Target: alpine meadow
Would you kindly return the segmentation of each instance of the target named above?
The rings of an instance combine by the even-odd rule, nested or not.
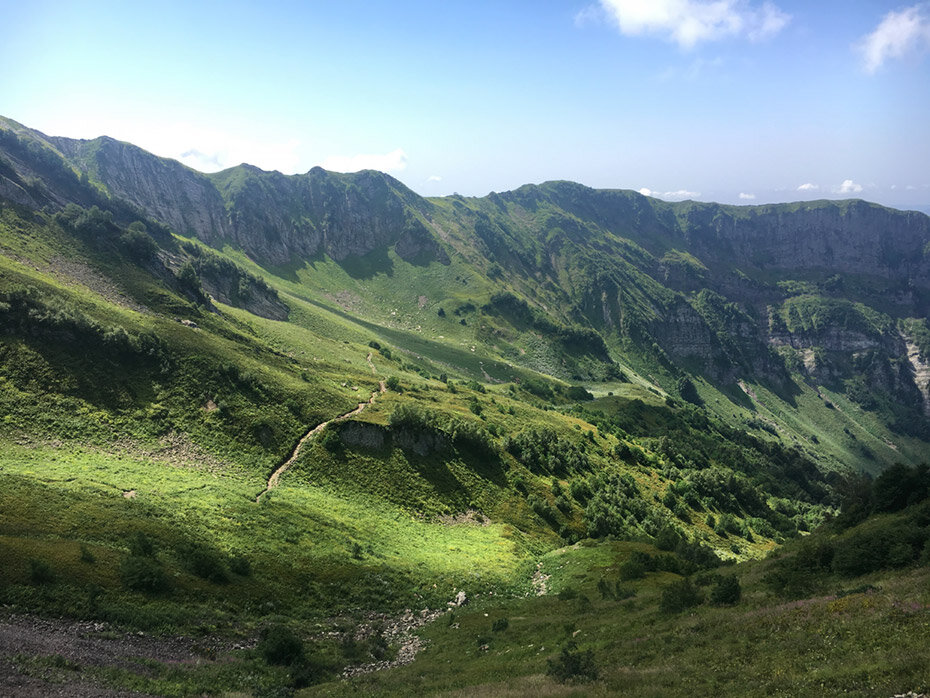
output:
[[[327,160],[302,170],[267,163],[231,165],[234,148],[165,154],[150,142],[65,136],[0,116],[0,694],[14,696],[739,696],[930,696],[930,216],[894,196],[920,196],[928,160],[926,48],[930,46],[930,9],[890,7],[875,35],[836,43],[858,57],[863,81],[898,67],[923,88],[889,76],[886,97],[902,89],[900,124],[887,126],[876,98],[870,124],[913,139],[899,154],[902,184],[803,185],[709,199],[695,192],[588,186],[556,178],[480,195],[439,194],[440,176],[409,186],[389,172],[406,171],[408,152]],[[304,44],[255,45],[304,69],[359,81],[353,109],[332,103],[347,127],[389,128],[401,103],[432,94],[436,118],[407,127],[448,143],[448,168],[486,168],[489,183],[513,178],[517,161],[558,166],[573,147],[594,164],[615,157],[587,149],[584,92],[601,72],[568,71],[532,53],[551,84],[513,57],[539,48],[532,42],[507,48],[501,34],[524,4],[517,1],[477,28],[463,8],[447,8],[449,24],[477,43],[467,78],[437,53],[421,84],[412,82],[410,37],[458,56],[457,36],[384,21],[398,44],[396,57],[367,33],[339,55],[322,29],[311,36],[330,63],[307,65]],[[679,173],[716,177],[711,141],[725,169],[742,148],[705,129],[715,109],[696,87],[751,59],[759,72],[780,41],[808,42],[817,24],[767,2],[600,2],[565,3],[578,55],[603,45],[657,46],[677,62],[655,83],[682,99],[656,104],[655,129],[692,118],[693,153],[643,127],[651,153],[675,148]],[[831,159],[804,144],[816,127],[750,110],[761,93],[723,81],[746,100],[719,107],[758,120],[758,168]],[[849,146],[857,122],[817,112],[810,119],[831,122],[841,165],[897,147],[896,134]],[[494,120],[495,135],[442,130],[458,100],[452,85],[500,113],[467,112],[460,123]],[[108,80],[124,89],[127,115],[139,96],[112,53],[110,74],[87,68],[87,96]],[[242,60],[236,73],[258,103],[282,84]],[[111,38],[132,66],[148,60],[152,35],[140,19],[137,56],[121,35]],[[766,141],[765,128],[779,119],[797,144],[790,159]],[[62,97],[62,111],[90,119],[84,100]],[[541,47],[552,18],[542,9],[532,21]],[[659,187],[670,164],[640,162]],[[410,167],[444,150],[409,147]],[[256,139],[277,137],[275,124],[254,122]],[[599,175],[565,165],[566,176],[598,183]],[[103,38],[125,10],[86,36]],[[527,109],[511,119],[509,89]],[[349,10],[289,8],[322,16]],[[543,129],[576,119],[572,132]],[[10,17],[29,36],[25,14]],[[164,71],[179,69],[166,49]],[[481,164],[491,151],[501,169]]]

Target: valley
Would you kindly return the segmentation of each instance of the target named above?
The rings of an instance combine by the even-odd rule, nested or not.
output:
[[[381,172],[282,174],[244,165],[208,175],[109,137],[86,141],[54,137],[0,117],[0,663],[0,687],[23,694],[114,695],[892,695],[930,691],[930,476],[930,324],[930,217],[853,199],[753,206],[663,201],[637,193],[552,181],[479,197],[422,197]]]

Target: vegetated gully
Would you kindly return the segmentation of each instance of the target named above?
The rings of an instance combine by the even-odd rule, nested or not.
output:
[[[378,395],[387,392],[385,380],[379,380],[379,391],[373,392],[367,401],[359,403],[357,408],[348,412],[321,423],[310,430],[302,437],[298,441],[290,454],[272,473],[269,477],[265,488],[256,495],[255,502],[259,503],[262,497],[272,490],[279,482],[281,475],[287,471],[297,459],[304,444],[317,436],[331,424],[338,421],[344,420],[359,414],[370,405],[374,403]],[[376,371],[372,361],[372,356],[370,352],[366,359],[374,375]]]

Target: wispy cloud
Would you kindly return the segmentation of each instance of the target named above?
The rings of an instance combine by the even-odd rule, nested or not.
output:
[[[266,170],[277,170],[290,174],[296,172],[299,165],[299,142],[295,139],[281,142],[256,140],[233,133],[178,122],[164,124],[141,133],[132,142],[156,154],[177,159],[186,165],[201,172],[214,172],[244,163],[251,164]]]
[[[382,154],[359,154],[351,156],[336,155],[328,157],[320,164],[323,169],[341,172],[356,172],[361,170],[370,169],[386,172],[398,172],[404,170],[407,165],[407,154],[399,148],[388,153]]]
[[[427,177],[425,181],[427,183],[431,183],[438,182],[442,181],[442,177],[438,175],[432,175],[428,177]]]
[[[644,187],[639,190],[641,195],[662,199],[666,199],[679,200],[699,198],[702,195],[698,192],[694,192],[682,189],[677,191],[659,192]]]
[[[890,58],[898,59],[910,54],[930,50],[930,9],[925,2],[913,6],[887,13],[873,32],[862,39],[855,47],[862,55],[864,68],[867,73],[873,74]]]
[[[807,192],[810,191],[815,191],[819,190],[819,185],[812,183],[808,183],[801,184],[801,185],[797,187],[797,191]]]
[[[690,49],[699,43],[731,37],[744,37],[752,41],[764,40],[780,32],[792,18],[771,2],[755,3],[745,0],[599,0],[599,4],[586,7],[576,17],[576,23],[580,24],[597,17],[605,18],[616,26],[622,34],[629,36],[656,35],[676,43],[683,49]]]
[[[850,179],[845,179],[838,187],[834,189],[835,193],[843,194],[860,193],[864,188]]]
[[[665,70],[659,75],[659,79],[665,81],[671,80],[677,78],[681,78],[688,81],[695,81],[706,72],[715,70],[723,66],[725,61],[722,57],[717,57],[709,60],[698,57],[693,60],[686,66],[681,67],[677,66],[671,66]]]
[[[738,196],[740,200],[755,200],[757,196],[753,193],[746,193],[740,192]]]

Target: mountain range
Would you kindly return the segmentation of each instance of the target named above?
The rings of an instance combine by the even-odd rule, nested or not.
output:
[[[405,607],[439,608],[475,596],[515,598],[561,588],[567,604],[588,583],[619,614],[623,582],[647,578],[639,599],[660,598],[666,579],[704,574],[723,562],[749,565],[746,579],[788,579],[789,563],[752,562],[798,545],[817,527],[838,517],[847,531],[871,513],[906,509],[871,499],[859,519],[849,513],[868,473],[880,483],[925,477],[930,431],[930,216],[855,200],[736,206],[691,201],[669,203],[634,192],[553,181],[480,197],[423,197],[379,171],[282,175],[245,164],[209,175],[111,138],[79,140],[50,136],[0,117],[0,406],[6,519],[0,526],[4,603],[26,610],[177,633],[203,627],[258,637],[259,647],[276,634],[316,645],[317,659],[259,663],[256,694],[276,683],[334,686],[335,675],[384,658],[416,622],[392,635],[371,629]],[[590,658],[569,641],[548,666],[577,668]],[[207,678],[184,678],[205,691],[236,683],[215,666]],[[581,635],[603,655],[618,651],[592,626]],[[920,557],[924,530],[902,554],[909,565]],[[327,641],[305,629],[343,623]],[[810,574],[849,575],[827,561]],[[479,629],[479,656],[498,641]],[[627,579],[621,569],[632,560],[645,569]],[[868,572],[898,567],[887,555]],[[167,691],[165,673],[144,690]],[[577,585],[561,565],[579,569]]]

